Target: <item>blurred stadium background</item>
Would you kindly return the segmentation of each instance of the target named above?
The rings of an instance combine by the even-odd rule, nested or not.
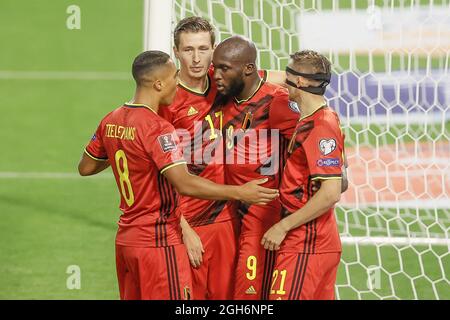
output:
[[[449,73],[450,33],[450,0],[435,0],[311,0],[307,1],[269,0],[174,0],[174,23],[187,15],[200,15],[211,20],[216,27],[219,41],[232,34],[244,34],[257,43],[260,68],[283,70],[291,52],[305,48],[317,49],[327,55],[334,63],[334,75],[327,94],[330,104],[339,112],[346,137],[350,187],[336,210],[344,245],[336,292],[338,299],[450,299],[449,271],[450,181],[450,77]],[[131,98],[134,88],[129,70],[133,59],[143,48],[144,1],[96,0],[50,0],[34,1],[0,0],[0,94],[2,151],[0,161],[0,299],[118,299],[118,290],[115,272],[114,241],[119,210],[115,183],[110,173],[83,179],[77,176],[76,168],[81,152],[103,115]],[[81,289],[67,289],[68,266],[79,265],[81,272]],[[68,29],[66,23],[71,14],[68,8],[72,5],[79,6],[81,14],[81,29]]]

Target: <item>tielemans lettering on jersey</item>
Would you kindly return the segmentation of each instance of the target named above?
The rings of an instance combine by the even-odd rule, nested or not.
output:
[[[290,107],[287,90],[279,86],[266,82],[262,79],[256,92],[248,99],[244,101],[238,101],[234,98],[222,103],[224,118],[223,135],[225,136],[226,164],[226,184],[240,185],[255,179],[270,178],[263,186],[271,188],[278,188],[286,154],[285,150],[299,117],[298,111]],[[265,206],[250,206],[240,203],[239,212],[242,218],[242,234],[260,234],[280,219],[280,207],[278,199]]]
[[[126,104],[105,116],[98,127],[95,134],[85,150],[86,154],[95,159],[109,161],[113,171],[121,197],[120,210],[124,213],[120,216],[116,241],[117,245],[140,247],[160,247],[178,244],[182,243],[180,223],[180,217],[175,211],[178,196],[175,190],[163,175],[164,171],[176,165],[185,163],[174,127],[150,109],[142,105]]]
[[[344,136],[341,131],[339,119],[336,113],[330,108],[326,106],[321,106],[312,114],[301,118],[296,127],[288,148],[290,154],[285,167],[280,190],[280,200],[284,209],[283,214],[288,215],[303,207],[313,195],[311,183],[313,180],[342,179],[342,172],[344,164]],[[280,251],[289,252],[316,253],[341,252],[341,245],[333,207],[316,219],[289,232],[282,244]]]

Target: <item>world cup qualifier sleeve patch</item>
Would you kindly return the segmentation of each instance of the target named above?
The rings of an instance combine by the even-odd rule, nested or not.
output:
[[[177,150],[177,144],[176,144],[172,134],[166,134],[158,137],[158,140],[161,148],[164,153],[171,152]]]
[[[337,144],[335,139],[321,139],[319,142],[319,148],[322,154],[325,156],[333,152],[336,148]]]

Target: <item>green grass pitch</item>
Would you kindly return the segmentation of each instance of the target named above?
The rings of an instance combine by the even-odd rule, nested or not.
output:
[[[18,178],[0,177],[0,299],[118,299],[118,288],[115,271],[114,240],[117,228],[119,196],[113,178],[108,173],[99,177],[79,178],[75,176],[35,178],[31,175]],[[0,5],[0,36],[3,44],[0,53],[0,71],[86,71],[128,73],[133,59],[142,49],[142,0],[124,2],[119,0],[33,1],[1,0]],[[22,79],[0,79],[0,127],[2,138],[0,164],[0,173],[76,173],[76,167],[84,145],[88,142],[100,119],[109,111],[131,98],[135,86],[130,80]],[[391,246],[382,247],[377,251],[376,247],[357,247],[349,245],[344,247],[343,257],[348,261],[360,261],[339,269],[338,284],[350,283],[351,287],[339,288],[339,297],[345,299],[358,299],[356,290],[366,290],[367,275],[362,266],[382,264],[386,269],[381,278],[381,288],[373,291],[382,296],[394,295],[404,299],[414,299],[412,285],[416,287],[418,298],[435,298],[435,290],[441,299],[450,299],[448,280],[448,263],[447,247],[421,247],[398,250]],[[75,3],[81,7],[81,30],[67,30],[66,25],[66,7]],[[66,271],[69,265],[78,265],[81,269],[81,290],[69,290],[66,286],[68,275]],[[362,299],[377,299],[374,293],[364,293]],[[355,227],[353,231],[356,235],[362,231]],[[395,287],[395,292],[390,292],[391,284]],[[435,213],[445,216],[445,211]],[[429,278],[420,277],[424,272]]]

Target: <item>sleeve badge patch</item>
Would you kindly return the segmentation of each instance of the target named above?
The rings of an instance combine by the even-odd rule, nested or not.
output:
[[[317,160],[317,166],[320,167],[339,167],[340,165],[340,160],[337,158],[327,158],[325,159],[321,159]]]
[[[333,139],[321,139],[319,142],[319,148],[322,154],[325,156],[333,152],[336,148],[336,141]]]
[[[297,103],[295,101],[289,100],[289,104],[288,102],[289,107],[292,111],[296,113],[300,113],[300,110]]]
[[[177,150],[177,146],[175,142],[172,134],[166,134],[158,137],[158,140],[161,148],[164,153],[171,152]]]

